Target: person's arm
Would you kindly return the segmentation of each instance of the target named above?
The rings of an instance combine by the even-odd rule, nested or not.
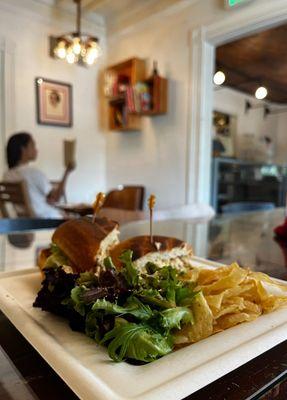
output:
[[[50,205],[59,201],[63,195],[65,190],[67,180],[69,173],[76,167],[73,165],[69,165],[66,169],[62,178],[60,182],[56,188],[52,189],[48,195],[47,196],[47,201]]]

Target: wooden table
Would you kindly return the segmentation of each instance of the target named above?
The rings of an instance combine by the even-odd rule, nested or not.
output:
[[[186,221],[163,221],[155,223],[154,230],[156,234],[167,234],[187,240],[193,244],[196,255],[210,258],[217,261],[229,262],[238,260],[241,265],[248,266],[255,270],[261,270],[281,279],[287,279],[287,245],[275,241],[273,237],[273,228],[284,219],[284,211],[279,209],[275,211],[255,213],[238,216],[216,218],[208,223],[198,223]],[[0,313],[0,400],[29,400],[33,399],[48,400],[68,399],[72,400],[77,398],[67,386],[13,326],[4,315]],[[286,341],[225,376],[186,398],[190,400],[268,400],[272,399],[281,400],[287,400],[287,341]],[[16,264],[12,265],[13,258],[18,264],[21,253],[26,249],[16,248],[11,259],[12,246],[5,235],[0,235],[2,249],[7,249],[4,253],[0,250],[0,264],[2,270],[18,268]],[[124,225],[121,230],[122,238],[148,232],[148,224],[144,221]],[[47,242],[52,230],[47,230],[40,232],[34,231],[34,248]],[[34,256],[31,252],[31,265],[34,265]],[[9,259],[5,259],[5,255],[10,254]]]

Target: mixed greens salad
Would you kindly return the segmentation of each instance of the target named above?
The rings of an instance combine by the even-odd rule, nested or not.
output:
[[[118,272],[109,257],[104,260],[105,268],[97,275],[88,272],[77,274],[65,272],[65,268],[54,263],[50,260],[49,268],[45,269],[45,279],[34,303],[35,306],[62,316],[68,319],[72,329],[84,332],[98,343],[107,346],[109,355],[115,362],[125,360],[136,363],[147,363],[155,360],[171,352],[175,345],[175,335],[182,327],[194,324],[194,318],[190,306],[199,293],[195,291],[195,284],[184,279],[183,273],[170,266],[159,267],[153,263],[147,263],[143,272],[139,272],[134,266],[132,259],[132,251],[128,250],[122,254],[121,259],[124,267]]]

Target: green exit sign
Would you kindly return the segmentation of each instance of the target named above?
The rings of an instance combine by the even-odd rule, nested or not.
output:
[[[225,0],[225,7],[230,9],[231,8],[237,7],[241,5],[245,4],[253,0]]]

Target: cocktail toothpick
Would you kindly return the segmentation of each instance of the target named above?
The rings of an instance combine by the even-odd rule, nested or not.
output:
[[[150,214],[150,242],[153,243],[153,211],[155,204],[156,199],[155,195],[152,194],[149,198],[148,203]]]
[[[95,220],[100,210],[104,203],[105,198],[105,194],[103,192],[99,192],[96,197],[96,199],[94,203],[93,204],[93,222],[95,222]]]

